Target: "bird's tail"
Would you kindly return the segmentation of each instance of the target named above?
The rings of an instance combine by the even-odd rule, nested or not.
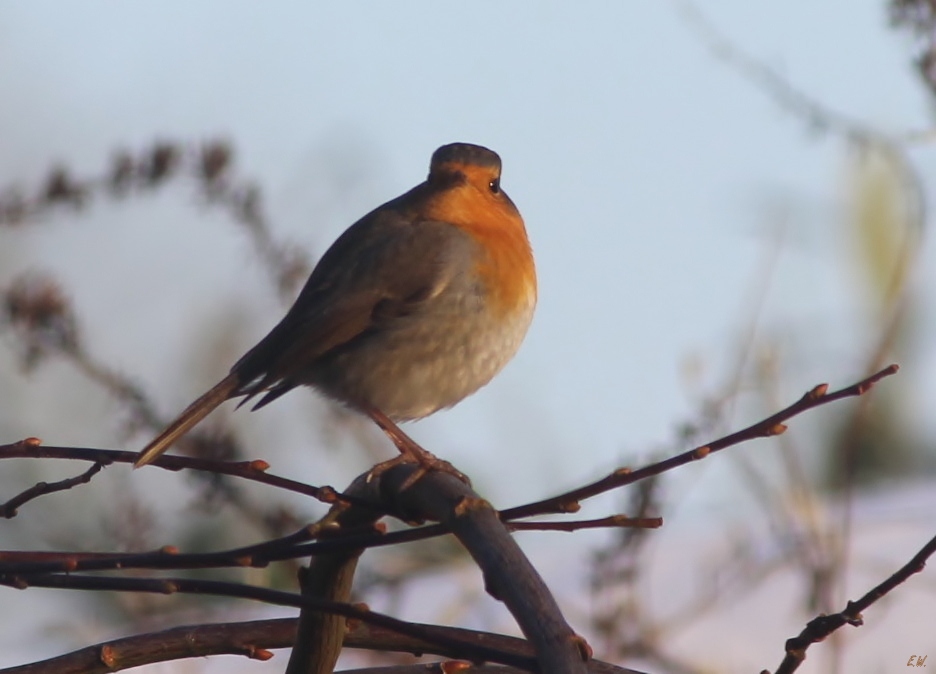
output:
[[[138,468],[152,462],[162,454],[177,440],[197,424],[222,403],[234,395],[239,386],[239,378],[232,372],[212,388],[187,407],[176,419],[141,451],[134,463],[134,468]]]

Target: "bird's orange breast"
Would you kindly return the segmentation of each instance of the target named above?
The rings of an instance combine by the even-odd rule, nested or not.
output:
[[[505,316],[519,310],[524,310],[535,305],[537,294],[536,274],[532,251],[522,218],[514,205],[505,194],[485,194],[468,183],[433,196],[426,205],[424,215],[429,219],[448,222],[460,228],[474,238],[486,253],[476,263],[477,274],[486,287],[489,306],[493,313]]]

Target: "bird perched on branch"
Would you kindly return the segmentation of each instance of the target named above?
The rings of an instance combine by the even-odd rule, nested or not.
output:
[[[242,396],[242,404],[260,395],[255,410],[300,385],[306,385],[372,418],[400,450],[428,468],[440,462],[399,429],[395,422],[422,418],[456,404],[489,382],[517,352],[531,321],[537,297],[536,275],[532,253],[521,214],[501,187],[501,159],[495,152],[475,144],[455,143],[439,147],[432,156],[427,180],[361,218],[340,236],[319,261],[289,312],[271,332],[234,364],[227,376],[193,403],[137,456],[136,467],[152,462],[221,403]]]

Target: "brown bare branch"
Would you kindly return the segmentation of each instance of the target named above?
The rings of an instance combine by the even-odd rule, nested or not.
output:
[[[285,674],[332,674],[342,649],[347,629],[346,620],[340,616],[305,608],[300,613],[297,634]],[[302,570],[299,577],[303,597],[348,603],[351,596],[353,579],[359,558],[365,548],[349,548],[314,557],[308,568]],[[372,507],[357,507],[343,502],[334,505],[319,524],[342,530],[347,529],[374,528],[382,512]],[[357,497],[367,497],[371,493],[369,473],[357,478],[346,491]]]
[[[51,483],[40,482],[0,505],[0,516],[9,519],[17,515],[18,508],[26,503],[43,495],[68,490],[77,485],[89,483],[94,476],[103,469],[104,463],[96,462],[89,469],[74,477]]]
[[[571,521],[529,522],[507,521],[506,526],[513,531],[553,531],[572,532],[585,529],[606,528],[660,528],[663,524],[663,517],[644,517],[632,518],[625,515],[614,515],[598,519]]]
[[[182,626],[159,632],[137,635],[90,646],[50,659],[0,670],[0,674],[104,674],[145,664],[221,654],[244,655],[291,647],[295,640],[298,618]],[[418,654],[431,653],[445,657],[458,657],[456,653],[427,641],[402,635],[387,629],[365,623],[351,621],[343,645],[350,648]],[[422,625],[447,634],[464,642],[478,645],[485,644],[516,655],[532,655],[532,650],[528,642],[514,637],[459,628]],[[634,670],[618,667],[596,659],[588,662],[591,674],[642,674]],[[109,665],[100,657],[104,653],[108,654]]]
[[[312,609],[375,625],[458,652],[468,652],[481,659],[530,670],[534,662],[528,657],[507,653],[483,644],[467,643],[434,626],[422,626],[369,610],[367,607],[300,595],[251,585],[228,582],[182,578],[126,578],[82,575],[37,574],[33,575],[0,575],[0,585],[22,590],[32,587],[96,591],[138,592],[160,594],[193,594],[247,599],[273,605]]]
[[[410,486],[410,481],[421,469],[413,464],[401,464],[377,474],[371,482],[382,494],[395,514],[409,520],[433,519],[446,526],[459,540],[480,568],[489,594],[504,603],[533,647],[536,654],[537,671],[547,674],[567,674],[587,671],[586,663],[591,655],[590,647],[566,622],[559,608],[539,574],[522,552],[492,506],[481,498],[465,483],[451,474],[434,471],[423,476]]]
[[[330,487],[317,487],[268,473],[269,464],[262,460],[232,462],[173,455],[164,455],[151,464],[167,470],[176,471],[187,469],[237,477],[309,496],[330,505],[340,498],[339,492]],[[10,458],[47,458],[90,461],[108,465],[115,463],[133,464],[137,456],[136,452],[90,448],[45,446],[35,437],[18,442],[0,446],[0,460]]]

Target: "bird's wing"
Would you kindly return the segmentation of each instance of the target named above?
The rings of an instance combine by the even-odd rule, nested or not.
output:
[[[406,218],[393,211],[377,210],[353,225],[328,250],[314,270],[293,306],[279,324],[231,369],[242,384],[235,395],[247,395],[245,401],[264,391],[273,389],[257,406],[262,406],[298,384],[291,376],[310,366],[315,360],[333,349],[374,330],[397,317],[411,312],[443,290],[456,276],[468,270],[473,240],[459,229],[447,223]]]

